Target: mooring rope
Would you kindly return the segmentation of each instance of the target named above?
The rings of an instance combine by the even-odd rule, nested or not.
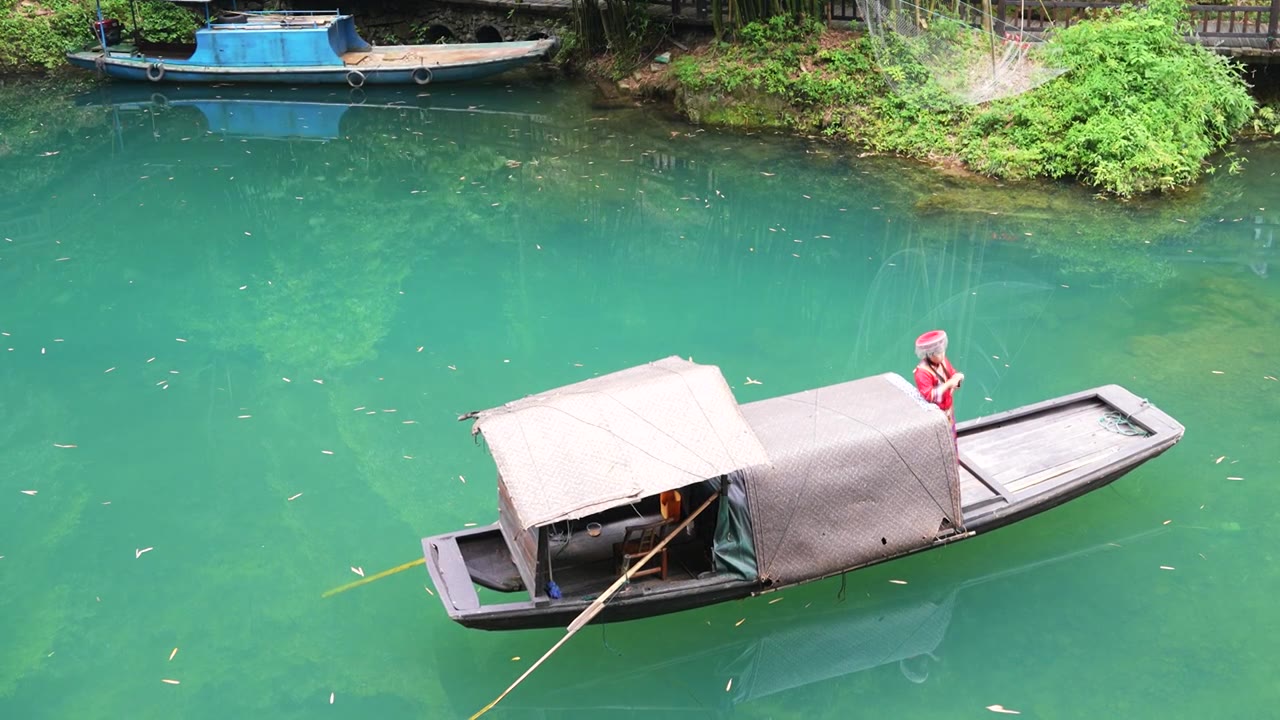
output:
[[[1145,437],[1150,434],[1147,430],[1134,424],[1128,415],[1114,410],[1099,417],[1098,422],[1107,431],[1126,436],[1140,436]]]

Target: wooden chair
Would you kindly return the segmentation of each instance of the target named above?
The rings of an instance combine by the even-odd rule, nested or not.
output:
[[[665,531],[670,525],[670,521],[665,519],[648,524],[626,527],[623,540],[613,545],[614,557],[617,563],[619,576],[624,574],[633,562],[641,559],[651,551],[663,537]],[[668,573],[668,561],[667,548],[664,547],[645,568],[633,574],[632,578],[658,574],[662,580],[666,580]]]

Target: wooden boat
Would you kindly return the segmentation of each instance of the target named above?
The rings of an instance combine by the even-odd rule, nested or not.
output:
[[[94,29],[95,45],[66,54],[70,64],[118,79],[170,83],[252,82],[261,83],[323,83],[348,85],[355,88],[381,84],[427,85],[436,82],[472,81],[497,74],[543,59],[559,45],[554,38],[520,42],[394,46],[373,46],[359,36],[352,16],[333,11],[245,11],[210,17],[208,0],[170,0],[203,4],[206,23],[196,31],[194,44],[153,43],[142,40],[122,41],[119,21],[103,18],[100,3]]]
[[[954,441],[948,420],[903,378],[890,373],[739,406],[717,368],[671,357],[462,416],[485,438],[498,470],[498,523],[423,539],[427,569],[450,618],[468,627],[499,630],[567,625],[640,555],[708,499],[712,505],[653,560],[647,574],[610,599],[599,618],[606,622],[653,616],[775,590],[831,576],[965,539],[1053,507],[1113,481],[1176,444],[1184,427],[1154,406],[1119,386],[1109,385],[963,423]],[[509,601],[481,602],[476,585],[511,595]]]

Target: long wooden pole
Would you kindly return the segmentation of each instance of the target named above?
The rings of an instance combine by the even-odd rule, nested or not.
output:
[[[476,720],[494,707],[519,685],[568,640],[602,611],[607,601],[639,570],[650,560],[665,548],[667,544],[690,524],[699,515],[719,497],[720,492],[714,493],[673,530],[668,533],[654,548],[621,576],[573,621],[568,625],[566,634],[514,682],[496,698],[469,718],[469,720]]]
[[[398,566],[327,591],[322,594],[322,598],[327,598],[350,589],[357,587],[425,563],[425,556]]]

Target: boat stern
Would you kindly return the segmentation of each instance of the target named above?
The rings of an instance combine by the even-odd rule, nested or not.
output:
[[[463,623],[467,615],[479,611],[480,601],[455,533],[451,533],[421,539],[426,566],[437,594],[451,619]]]
[[[558,36],[553,36],[537,41],[543,43],[544,47],[542,51],[542,57],[547,60],[552,59],[560,49],[562,42]]]
[[[66,60],[72,65],[79,68],[89,70],[96,70],[100,61],[104,59],[104,55],[96,45],[90,48],[68,51],[65,55]]]

